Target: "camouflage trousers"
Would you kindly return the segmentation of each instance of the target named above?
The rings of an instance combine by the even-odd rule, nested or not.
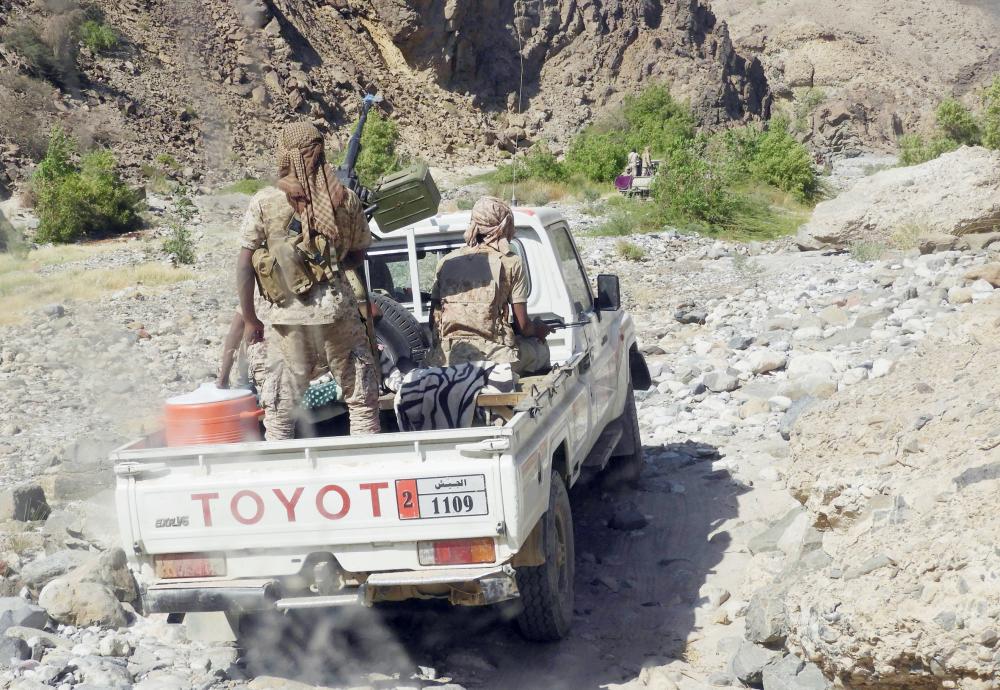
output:
[[[310,325],[273,325],[267,334],[269,344],[264,353],[262,344],[252,346],[260,350],[247,358],[251,360],[251,374],[257,382],[257,371],[263,380],[259,385],[261,407],[265,410],[264,427],[267,441],[293,438],[297,410],[310,381],[327,367],[341,388],[348,409],[351,435],[378,433],[380,429],[378,402],[379,394],[373,359],[361,319],[344,319],[338,324]]]
[[[266,340],[246,346],[246,355],[248,375],[257,390],[260,407],[265,411],[264,422],[266,440],[277,440],[293,438],[295,422],[294,416],[294,397],[284,378],[284,366],[281,357],[276,354],[276,348],[268,348]],[[289,400],[292,404],[279,405],[279,400]]]

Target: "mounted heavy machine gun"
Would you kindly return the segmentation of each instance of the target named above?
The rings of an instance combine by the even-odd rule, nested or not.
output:
[[[364,206],[367,219],[376,221],[380,233],[385,234],[425,219],[437,214],[440,201],[440,194],[425,164],[419,163],[401,171],[387,175],[380,179],[374,189],[369,189],[361,183],[356,168],[357,161],[362,151],[362,135],[371,108],[382,101],[382,96],[369,94],[364,97],[358,122],[348,143],[343,162],[336,169],[341,182],[356,193]]]

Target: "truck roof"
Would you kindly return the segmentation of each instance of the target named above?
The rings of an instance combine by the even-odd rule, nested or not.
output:
[[[440,214],[414,224],[389,233],[382,233],[375,223],[371,223],[373,235],[384,238],[393,238],[404,237],[407,230],[412,229],[416,237],[450,234],[464,232],[470,221],[471,211],[461,211],[452,213]],[[520,227],[528,226],[541,229],[556,221],[564,219],[562,215],[557,209],[549,207],[530,207],[516,206],[512,208],[515,226]]]

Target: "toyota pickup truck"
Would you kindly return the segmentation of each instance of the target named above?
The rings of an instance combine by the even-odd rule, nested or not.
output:
[[[514,250],[523,257],[530,283],[529,313],[559,326],[549,337],[552,369],[521,380],[515,393],[478,395],[479,420],[470,428],[413,432],[393,431],[390,396],[386,395],[385,432],[370,436],[328,436],[281,441],[168,447],[157,433],[113,451],[117,510],[123,542],[147,612],[185,613],[223,611],[232,617],[269,609],[290,610],[436,598],[458,605],[488,605],[519,598],[518,628],[528,640],[560,640],[569,630],[573,609],[574,553],[572,513],[568,490],[584,478],[600,476],[600,482],[635,481],[643,460],[633,390],[649,386],[649,373],[637,347],[632,319],[621,307],[617,277],[598,275],[595,294],[566,221],[552,208],[516,208]],[[373,247],[367,268],[372,290],[390,299],[424,329],[437,259],[461,244],[469,212],[434,217],[383,239]]]

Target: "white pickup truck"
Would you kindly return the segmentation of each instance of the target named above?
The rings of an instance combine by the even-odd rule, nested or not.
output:
[[[633,322],[621,308],[616,276],[599,276],[596,298],[565,219],[550,208],[517,208],[515,249],[524,258],[530,283],[529,314],[578,326],[557,329],[550,337],[552,370],[521,380],[518,393],[478,397],[484,421],[470,428],[415,432],[389,431],[366,437],[335,436],[272,442],[166,447],[158,433],[114,451],[117,510],[123,542],[148,612],[182,613],[223,611],[232,616],[268,609],[289,610],[439,597],[458,605],[488,605],[520,597],[519,629],[530,640],[556,640],[568,633],[573,611],[574,547],[569,489],[587,474],[634,481],[643,461],[632,389],[649,387],[649,374],[636,345]],[[393,297],[424,323],[437,259],[461,243],[469,213],[438,216],[383,239],[372,248],[369,272],[372,289]]]

